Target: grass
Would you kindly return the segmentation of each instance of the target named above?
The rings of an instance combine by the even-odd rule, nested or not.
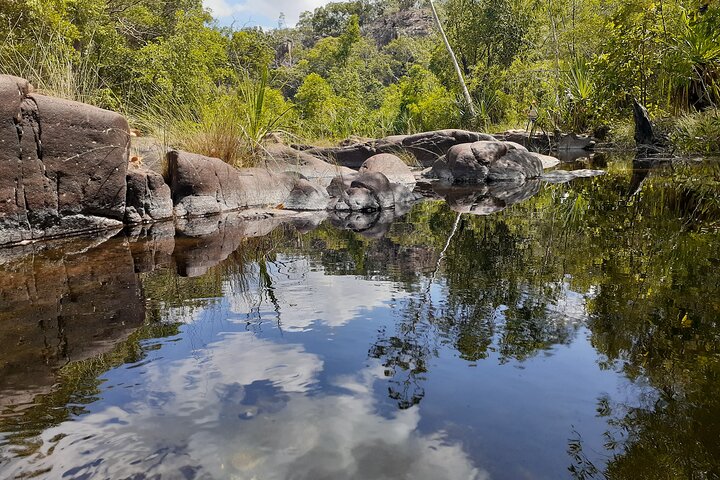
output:
[[[713,154],[720,153],[720,109],[710,109],[702,112],[689,113],[681,116],[675,121],[674,126],[670,134],[672,143],[682,152],[688,154]]]
[[[291,110],[290,106],[270,95],[267,71],[258,79],[251,79],[248,75],[242,78],[236,90],[218,86],[210,95],[198,95],[189,102],[181,103],[171,97],[154,97],[132,107],[130,115],[131,123],[145,134],[155,137],[166,148],[176,148],[220,159],[236,167],[246,167],[256,165],[263,152],[263,142],[267,135],[276,131],[282,131],[281,123]]]
[[[5,39],[5,43],[0,50],[0,72],[27,79],[35,88],[38,93],[81,102],[106,108],[117,105],[117,101],[109,90],[102,88],[97,68],[88,56],[84,56],[67,45],[64,39],[56,33],[46,35],[41,26],[32,36],[40,39],[30,51],[22,51],[19,45],[15,45],[12,34]]]

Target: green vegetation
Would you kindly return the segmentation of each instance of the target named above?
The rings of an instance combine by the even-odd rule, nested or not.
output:
[[[334,140],[352,135],[377,136],[453,127],[486,130],[525,126],[528,107],[537,104],[539,129],[584,132],[611,130],[630,116],[629,97],[637,97],[656,118],[669,118],[670,137],[684,151],[702,153],[718,151],[720,76],[720,4],[698,0],[610,0],[442,0],[435,2],[475,106],[475,116],[469,109],[451,59],[432,20],[428,2],[408,0],[358,0],[332,3],[304,14],[294,28],[234,30],[217,25],[199,0],[168,2],[160,0],[11,0],[0,5],[0,71],[28,77],[41,91],[122,111],[142,130],[198,152],[215,155],[237,165],[252,157],[267,132],[281,130],[308,140]]]

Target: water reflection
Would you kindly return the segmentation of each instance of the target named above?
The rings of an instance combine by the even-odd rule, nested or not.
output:
[[[101,244],[97,241],[3,261],[0,280],[2,341],[10,347],[0,377],[3,411],[0,421],[0,464],[9,477],[35,471],[48,478],[121,477],[131,475],[194,478],[556,478],[712,478],[719,475],[720,354],[717,331],[720,235],[718,231],[720,170],[715,163],[659,165],[648,176],[630,160],[609,159],[608,175],[561,185],[525,185],[516,192],[471,189],[436,192],[449,202],[427,201],[405,215],[254,217],[231,215],[178,225],[161,224],[129,231]]]

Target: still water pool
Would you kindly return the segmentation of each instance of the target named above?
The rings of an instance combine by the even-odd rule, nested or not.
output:
[[[76,239],[42,249],[6,251],[0,266],[0,478],[335,479],[406,479],[720,478],[720,204],[718,164],[706,160],[656,168],[615,157],[601,165],[609,174],[559,185],[543,184],[533,197],[490,215],[457,214],[454,203],[428,199],[402,217],[380,221],[342,223],[315,216],[246,219],[235,216],[121,232],[111,238]]]

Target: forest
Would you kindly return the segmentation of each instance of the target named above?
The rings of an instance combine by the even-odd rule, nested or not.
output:
[[[620,146],[632,143],[632,97],[644,104],[678,153],[706,154],[720,151],[720,2],[708,0],[439,0],[435,3],[475,107],[469,109],[449,55],[434,24],[429,1],[397,0],[358,0],[331,3],[302,15],[296,26],[287,27],[279,10],[277,29],[222,27],[199,0],[9,0],[0,5],[0,71],[29,79],[41,92],[85,102],[124,113],[137,130],[199,153],[212,153],[232,163],[242,164],[269,133],[279,132],[294,140],[327,143],[353,136],[372,137],[456,127],[489,133],[526,126],[529,108],[538,111],[537,131],[586,133]]]

